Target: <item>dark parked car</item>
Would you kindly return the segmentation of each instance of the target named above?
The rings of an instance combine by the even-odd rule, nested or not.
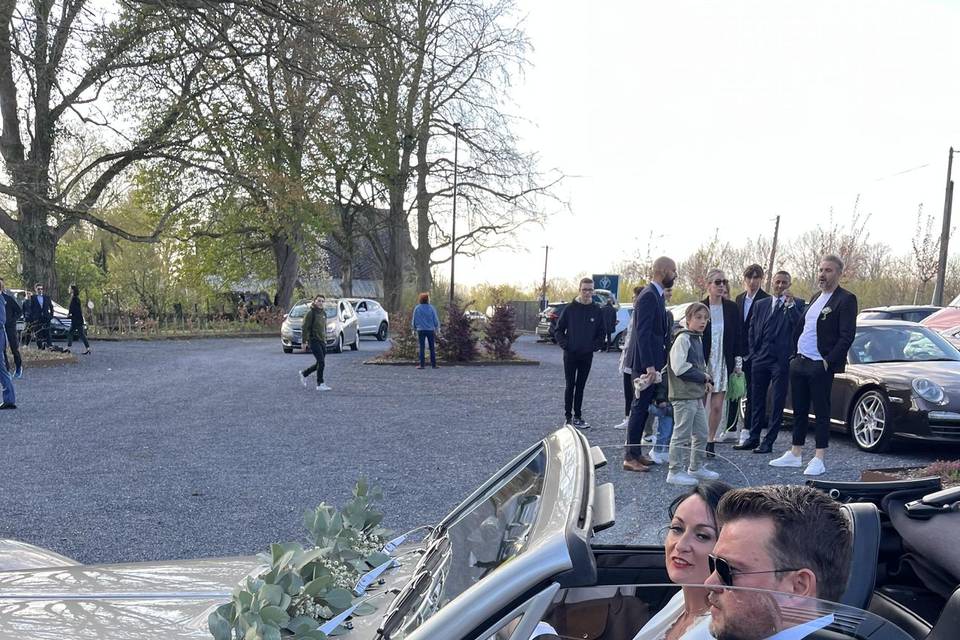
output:
[[[538,324],[536,328],[536,334],[539,340],[556,342],[554,335],[556,324],[562,311],[570,303],[564,302],[559,302],[548,305],[540,314]]]
[[[918,324],[902,321],[865,320],[858,322],[856,336],[849,353],[846,371],[835,376],[831,397],[832,426],[849,432],[857,446],[865,451],[882,452],[896,439],[919,439],[960,445],[960,351],[935,331]],[[789,393],[786,412],[791,414]]]
[[[875,307],[861,310],[858,316],[858,320],[902,320],[912,322],[920,322],[929,316],[941,309],[941,307],[929,305],[893,305],[895,306]]]

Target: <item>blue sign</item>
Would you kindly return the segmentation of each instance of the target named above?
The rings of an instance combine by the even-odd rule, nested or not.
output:
[[[594,281],[594,287],[601,289],[605,289],[611,292],[616,297],[618,297],[620,279],[620,275],[608,274],[594,274],[592,277]]]

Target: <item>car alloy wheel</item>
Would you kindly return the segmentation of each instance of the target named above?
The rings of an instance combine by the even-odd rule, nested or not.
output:
[[[378,341],[385,341],[388,336],[388,326],[386,322],[381,322],[376,336]]]
[[[343,334],[340,333],[335,344],[334,353],[342,353],[344,344]]]
[[[892,429],[889,424],[889,404],[885,396],[879,391],[874,389],[866,392],[858,398],[852,411],[850,426],[856,445],[863,450],[873,452],[881,452],[888,447]]]
[[[351,351],[357,351],[359,348],[360,337],[359,328],[355,334],[355,340],[350,346]]]

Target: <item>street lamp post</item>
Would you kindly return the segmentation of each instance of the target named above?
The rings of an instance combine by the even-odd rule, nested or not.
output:
[[[458,122],[454,124],[455,141],[453,187],[452,229],[451,240],[451,264],[450,287],[449,302],[452,307],[455,297],[455,264],[456,242],[457,193],[458,189],[457,183],[458,179],[458,147],[460,123]]]
[[[952,169],[953,155],[958,152],[950,146],[949,154],[944,208],[937,275],[932,304],[938,306],[943,306],[944,300],[944,285],[948,255],[948,248],[951,220],[953,193]]]

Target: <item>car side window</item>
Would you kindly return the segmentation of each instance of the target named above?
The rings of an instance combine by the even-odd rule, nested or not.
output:
[[[367,307],[367,303],[365,302],[359,302],[356,307],[356,311],[359,312],[365,312],[368,310]]]

